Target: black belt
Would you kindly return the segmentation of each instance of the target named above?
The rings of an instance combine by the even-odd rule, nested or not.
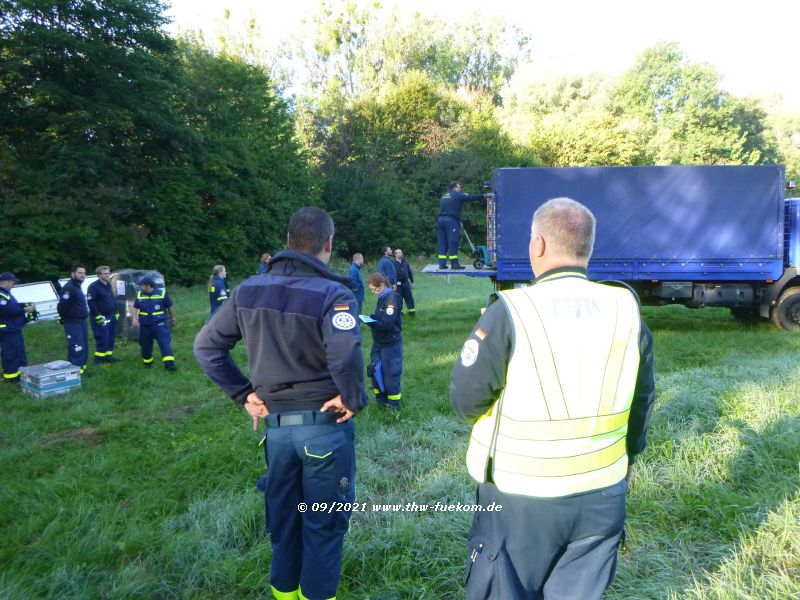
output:
[[[272,428],[305,425],[325,425],[335,423],[337,419],[341,417],[341,414],[336,412],[324,412],[307,410],[305,411],[291,412],[271,414],[265,418],[265,424],[267,428]]]

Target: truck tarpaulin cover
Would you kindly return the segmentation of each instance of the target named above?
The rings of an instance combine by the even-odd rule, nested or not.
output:
[[[497,169],[492,183],[497,196],[497,239],[498,273],[502,271],[502,258],[518,264],[518,259],[527,260],[531,217],[535,209],[548,199],[565,196],[581,202],[592,210],[597,220],[597,233],[590,273],[604,261],[614,262],[617,271],[608,274],[627,279],[646,279],[693,275],[702,279],[713,278],[715,269],[722,269],[729,276],[739,269],[744,277],[778,278],[782,270],[783,246],[783,203],[784,171],[781,165],[759,166],[679,166]]]

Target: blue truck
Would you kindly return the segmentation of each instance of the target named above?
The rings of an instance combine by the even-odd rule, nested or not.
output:
[[[620,280],[635,290],[644,304],[654,305],[678,303],[693,308],[712,306],[727,307],[739,319],[771,318],[776,327],[787,330],[800,329],[800,200],[785,200],[785,168],[781,165],[752,166],[670,166],[546,168],[504,168],[495,170],[492,180],[494,198],[487,204],[487,230],[488,268],[471,270],[466,274],[492,277],[498,290],[528,283],[534,279],[528,256],[531,217],[536,208],[548,199],[567,196],[590,207],[597,220],[597,234],[588,276],[594,280]]]

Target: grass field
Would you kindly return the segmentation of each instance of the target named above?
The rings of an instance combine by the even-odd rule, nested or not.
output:
[[[249,418],[206,379],[191,356],[191,343],[209,313],[205,288],[171,289],[179,321],[173,337],[179,373],[142,369],[136,342],[122,342],[115,354],[123,362],[95,369],[79,391],[50,400],[32,400],[10,385],[0,385],[0,598],[264,598],[271,548],[263,532],[263,500],[253,484],[265,468]],[[675,598],[776,599],[800,598],[800,335],[776,331],[770,324],[744,325],[734,320],[725,309],[644,308],[645,319],[655,335],[657,400],[648,447],[637,463],[633,488],[629,496],[628,550],[621,554],[616,580],[607,599]],[[492,286],[485,280],[417,276],[418,318],[406,320],[403,408],[399,418],[371,405],[357,417],[357,501],[371,504],[472,504],[475,490],[462,461],[470,429],[453,418],[447,395],[450,369]],[[346,540],[339,599],[460,599],[470,513],[368,511],[355,513]],[[25,334],[31,365],[65,357],[66,347],[61,327],[51,321],[27,327]],[[243,366],[247,358],[237,347],[236,358]]]

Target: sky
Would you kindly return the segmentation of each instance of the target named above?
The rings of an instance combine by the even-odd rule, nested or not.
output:
[[[545,76],[587,74],[595,71],[617,76],[632,66],[640,52],[660,42],[677,42],[690,61],[710,63],[722,77],[721,87],[736,95],[767,98],[780,93],[786,108],[800,113],[800,0],[763,0],[759,2],[738,0],[675,0],[654,2],[650,0],[448,0],[382,0],[381,5],[388,10],[396,6],[410,13],[416,12],[457,21],[478,14],[488,17],[502,16],[532,36],[532,58],[534,71]],[[265,36],[276,45],[288,43],[299,34],[302,19],[311,16],[319,4],[319,0],[172,0],[172,30],[206,28],[222,17],[225,7],[231,10],[231,22],[244,22],[250,14],[255,15]]]

